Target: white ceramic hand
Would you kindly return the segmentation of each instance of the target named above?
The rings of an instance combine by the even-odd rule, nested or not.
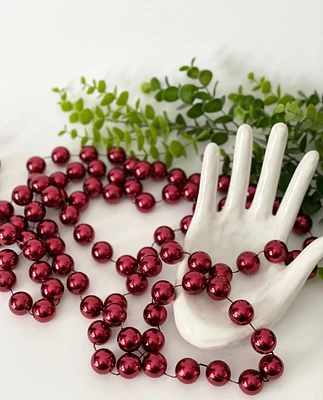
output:
[[[303,157],[296,170],[286,192],[276,215],[271,214],[276,194],[288,132],[287,127],[283,124],[277,124],[272,128],[255,196],[249,209],[245,208],[247,190],[249,182],[253,143],[252,130],[248,125],[242,125],[237,133],[230,186],[225,205],[221,211],[217,211],[217,185],[219,169],[219,150],[216,144],[209,144],[206,149],[203,162],[199,195],[195,213],[185,239],[184,248],[187,253],[202,250],[210,255],[213,263],[224,262],[231,266],[232,270],[236,270],[236,258],[243,251],[261,252],[268,241],[278,239],[286,242],[300,208],[302,201],[316,169],[319,157],[317,151],[310,151]],[[231,293],[229,297],[233,300],[244,299],[250,302],[253,306],[255,313],[252,323],[255,328],[266,327],[270,328],[281,318],[291,304],[317,262],[323,257],[323,236],[313,242],[287,267],[283,264],[271,264],[260,254],[261,266],[256,275],[248,276],[238,273],[234,274]],[[175,323],[180,333],[185,340],[200,348],[217,348],[240,345],[249,338],[252,332],[250,326],[238,326],[232,323],[228,315],[229,301],[225,300],[217,302],[209,298],[205,291],[200,295],[190,295],[181,289],[174,304]],[[179,264],[177,276],[178,284],[188,270],[187,257]]]

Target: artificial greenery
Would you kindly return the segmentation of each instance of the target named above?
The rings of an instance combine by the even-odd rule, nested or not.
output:
[[[288,141],[279,186],[280,191],[284,193],[301,156],[310,148],[316,149],[320,155],[320,168],[316,173],[302,206],[303,211],[311,215],[321,208],[323,197],[323,176],[320,172],[323,166],[323,97],[316,92],[308,96],[301,90],[294,94],[283,93],[279,84],[275,89],[271,82],[264,77],[257,79],[253,73],[248,74],[249,84],[247,89],[240,85],[237,92],[224,97],[218,94],[218,82],[214,80],[212,71],[196,67],[194,58],[190,65],[183,66],[179,69],[186,75],[182,83],[173,84],[167,76],[163,83],[155,77],[141,85],[142,92],[148,95],[144,106],[140,98],[131,106],[128,91],[119,92],[116,86],[112,91],[104,80],[88,82],[83,76],[81,82],[84,95],[72,101],[73,96],[64,89],[53,88],[60,97],[59,105],[63,111],[69,114],[70,129],[66,125],[59,135],[68,134],[73,138],[80,138],[82,146],[89,144],[96,146],[122,146],[129,150],[131,155],[144,159],[163,160],[170,167],[174,157],[178,158],[187,155],[186,148],[191,145],[198,154],[197,141],[211,141],[221,146],[232,136],[236,135],[237,127],[244,122],[255,128],[251,182],[257,183],[259,176],[265,149],[271,127],[278,122],[286,123],[289,130]],[[230,173],[232,156],[221,149],[223,160],[223,173]],[[167,103],[163,112],[156,112],[156,102]],[[169,116],[170,110],[173,115],[176,109],[175,117]]]

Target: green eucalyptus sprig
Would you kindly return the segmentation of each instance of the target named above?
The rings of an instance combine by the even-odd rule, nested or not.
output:
[[[73,128],[65,127],[58,135],[70,134],[72,138],[80,138],[82,146],[89,143],[98,146],[124,146],[132,155],[145,159],[164,160],[169,167],[175,157],[186,157],[186,147],[191,146],[198,152],[197,141],[212,141],[221,146],[232,136],[236,134],[238,126],[242,123],[247,123],[255,128],[256,134],[254,140],[251,182],[258,181],[264,153],[271,127],[278,122],[287,123],[289,130],[288,142],[278,189],[284,193],[300,158],[308,148],[316,148],[320,154],[321,168],[323,161],[323,98],[316,92],[307,97],[301,90],[295,95],[283,93],[279,85],[275,88],[265,77],[257,79],[253,73],[248,74],[249,83],[248,88],[239,87],[237,93],[231,93],[228,97],[217,95],[218,82],[214,80],[211,70],[197,68],[194,58],[190,65],[181,66],[180,70],[185,74],[184,80],[177,84],[172,84],[167,76],[164,83],[154,77],[148,82],[142,84],[141,88],[144,94],[153,94],[156,102],[168,103],[162,113],[156,112],[156,105],[149,96],[144,106],[139,98],[132,106],[127,91],[119,92],[116,87],[110,90],[104,80],[94,80],[90,83],[82,76],[81,82],[84,95],[72,101],[71,96],[65,89],[52,89],[60,95],[59,103],[62,110],[69,113],[69,120]],[[312,214],[320,209],[323,196],[323,175],[318,171],[304,200],[302,208],[305,213]],[[221,153],[224,158],[223,167],[224,173],[230,173],[231,163],[231,156],[221,149]],[[178,111],[170,118],[169,111]],[[92,94],[97,94],[94,102]]]

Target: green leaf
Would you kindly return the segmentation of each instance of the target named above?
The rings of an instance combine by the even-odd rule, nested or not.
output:
[[[319,193],[323,196],[323,176],[321,175],[317,175],[316,180],[316,187]]]
[[[168,169],[169,168],[170,168],[172,164],[173,158],[172,154],[168,151],[166,151],[165,156],[165,163]]]
[[[317,114],[315,106],[313,104],[309,104],[306,109],[306,117],[310,120],[314,122],[315,122],[316,118],[316,112]]]
[[[89,139],[87,136],[83,136],[85,137],[82,137],[81,144],[82,149],[84,146],[85,146]]]
[[[253,81],[254,79],[254,73],[252,72],[251,71],[248,75],[248,79]]]
[[[211,142],[218,144],[216,145],[221,145],[228,141],[228,133],[226,132],[215,132],[211,137]]]
[[[191,67],[187,66],[183,66],[179,68],[179,71],[185,71],[189,69]]]
[[[229,116],[222,116],[218,118],[213,121],[215,125],[216,124],[225,124],[231,122],[232,122],[232,118]]]
[[[195,104],[188,110],[187,115],[190,118],[195,119],[203,115],[203,109],[202,111],[203,105],[203,103],[198,103],[196,104]]]
[[[153,77],[151,80],[150,85],[151,85],[151,89],[154,91],[160,89],[161,87],[159,80],[157,78]]]
[[[292,102],[294,101],[294,97],[288,94],[284,95],[279,101],[279,105],[280,104],[286,105],[288,102]]]
[[[145,138],[142,132],[137,132],[138,136],[137,137],[137,146],[139,151],[143,149],[144,144],[145,140]]]
[[[156,160],[160,159],[159,158],[159,153],[158,149],[154,146],[151,146],[150,150],[149,152],[152,158]]]
[[[99,93],[104,93],[106,89],[106,82],[104,80],[100,80],[98,83],[97,89]]]
[[[104,106],[111,104],[114,100],[115,99],[115,95],[112,93],[106,93],[101,102],[101,105]]]
[[[69,101],[65,101],[61,103],[61,108],[64,112],[68,112],[68,111],[72,110],[73,107],[71,102]]]
[[[105,115],[104,114],[102,110],[99,106],[96,106],[95,112],[98,117],[103,118],[104,118]]]
[[[142,118],[141,114],[136,111],[133,111],[129,114],[128,119],[129,123],[133,123],[140,124],[143,122],[143,118]]]
[[[240,107],[236,107],[234,111],[234,118],[238,120],[242,120],[243,122],[245,114],[244,113],[243,109]]]
[[[252,90],[254,91],[258,91],[259,90],[261,86],[259,85],[257,85],[253,87]]]
[[[301,141],[299,145],[299,148],[301,152],[305,152],[307,144],[307,137],[305,134]]]
[[[104,119],[100,119],[102,118],[98,119],[94,122],[93,128],[94,127],[98,132],[101,129],[104,123]]]
[[[116,102],[117,105],[119,106],[123,106],[127,103],[129,95],[128,91],[125,91],[121,93],[118,98]]]
[[[208,85],[212,79],[212,72],[208,70],[202,70],[199,74],[198,78],[201,83],[204,87],[208,86]]]
[[[170,86],[163,91],[162,92],[162,99],[168,102],[173,102],[179,99],[178,91],[178,88],[174,86]],[[156,99],[157,101],[157,98]]]
[[[293,175],[287,172],[283,172],[280,177],[279,184],[279,189],[283,192],[285,192],[291,179],[292,176]]]
[[[220,99],[214,99],[204,104],[203,109],[204,112],[209,113],[217,112],[221,110],[223,105],[222,100]]]
[[[81,111],[82,111],[84,103],[82,98],[80,98],[75,102],[74,106],[76,110],[80,112]]]
[[[132,141],[131,136],[129,131],[124,131],[124,138],[128,146],[129,145],[130,145]]]
[[[274,95],[270,95],[264,100],[264,104],[268,106],[269,105],[271,105],[277,102],[278,101],[278,97]]]
[[[124,138],[124,132],[120,129],[116,127],[115,128],[114,126],[113,131],[115,134],[119,139],[121,142]]]
[[[305,197],[302,204],[302,211],[307,214],[310,215],[312,215],[319,211],[321,207],[321,202],[311,196],[305,196]]]
[[[317,269],[317,274],[322,280],[323,278],[323,268],[321,267]]]
[[[178,141],[177,140],[173,140],[170,144],[169,146],[169,150],[172,155],[177,158],[178,158],[184,155],[185,153],[185,149],[182,144]]]
[[[60,97],[61,97],[61,100],[64,101],[65,101],[67,97],[67,93],[65,92],[63,92]]]
[[[163,94],[164,96],[164,90],[160,90],[160,91],[156,93],[155,97],[156,101],[160,102],[164,100]]]
[[[268,81],[264,81],[261,85],[261,87],[262,93],[266,94],[270,92],[271,90],[271,83]]]
[[[193,79],[196,79],[198,77],[199,73],[199,69],[196,67],[191,67],[193,68],[189,68],[187,72],[187,76]]]
[[[255,141],[253,144],[253,153],[254,157],[257,162],[262,162],[263,158],[264,149],[257,143]]]
[[[85,85],[86,84],[86,80],[84,76],[83,75],[80,79],[81,83]]]
[[[75,113],[70,114],[69,121],[72,123],[74,123],[78,122],[79,118],[79,116],[78,112],[73,112]]]
[[[71,136],[73,139],[77,137],[77,130],[73,129],[70,134],[71,134]]]
[[[184,127],[186,126],[186,123],[182,115],[180,114],[178,114],[175,121],[177,122],[175,123]]]
[[[93,114],[91,110],[87,108],[81,111],[79,119],[82,124],[89,124],[91,121],[93,117]]]
[[[196,138],[195,139],[200,142],[201,141],[205,141],[210,139],[210,131],[207,129],[205,129],[203,130],[197,134]]]
[[[114,119],[118,119],[120,117],[121,113],[119,110],[115,110],[112,115],[113,120]]]
[[[145,111],[145,115],[147,119],[154,119],[155,115],[155,113],[153,107],[150,105],[146,105]]]
[[[312,104],[315,106],[316,105],[320,102],[319,96],[315,93],[316,94],[311,95],[308,99],[306,103],[307,105]]]
[[[184,103],[188,104],[192,104],[194,99],[195,93],[197,92],[198,88],[194,85],[190,84],[186,84],[186,85],[181,86],[178,92],[178,94],[180,98]]]
[[[250,106],[253,105],[254,101],[254,97],[250,95],[246,95],[248,96],[242,96],[239,102],[239,104],[244,110],[249,111]]]
[[[96,87],[90,87],[92,86],[88,87],[87,92],[87,94],[92,94],[94,92],[95,88]]]
[[[61,136],[65,134],[66,132],[66,130],[61,130],[58,134],[58,136]]]
[[[143,84],[142,82],[141,88],[142,92],[146,94],[148,94],[151,90],[151,85],[149,83],[145,82]]]
[[[199,92],[195,94],[195,98],[203,100],[208,100],[212,99],[212,97],[209,93],[205,92]]]
[[[275,108],[274,112],[277,113],[281,113],[285,111],[285,107],[284,104],[280,104],[282,103],[278,104]]]
[[[53,88],[52,91],[56,93],[59,93],[60,92],[59,88]]]

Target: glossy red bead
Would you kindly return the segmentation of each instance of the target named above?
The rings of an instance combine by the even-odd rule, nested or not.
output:
[[[142,368],[140,358],[134,354],[132,353],[126,353],[119,358],[117,362],[117,369],[121,377],[125,378],[126,379],[132,379],[136,377],[140,372]]]
[[[312,220],[309,216],[305,214],[300,214],[302,215],[298,215],[295,221],[293,228],[294,233],[301,235],[307,233],[311,230],[313,224]]]
[[[106,167],[105,163],[100,160],[93,160],[88,163],[87,171],[88,169],[88,174],[93,177],[99,178],[103,177],[106,173],[107,168]]]
[[[133,327],[128,327],[121,329],[117,337],[117,342],[121,350],[125,351],[126,352],[132,352],[138,350],[141,345],[141,335],[138,329],[137,329]]]
[[[155,257],[159,256],[157,250],[155,248],[147,246],[140,249],[137,254],[137,259],[139,263],[145,256],[150,255],[155,256]]]
[[[280,197],[276,197],[276,198],[273,205],[273,209],[272,211],[273,215],[276,215],[282,200],[282,198]]]
[[[41,293],[44,298],[51,300],[60,300],[62,297],[64,293],[64,286],[62,282],[58,279],[54,278],[48,278],[42,283],[41,288]]]
[[[29,312],[32,308],[33,302],[32,298],[28,293],[20,291],[20,292],[13,293],[9,300],[9,308],[12,313],[19,316],[25,315],[29,313]]]
[[[24,230],[28,229],[28,222],[26,218],[22,216],[18,215],[14,215],[10,217],[8,222],[12,224],[16,229],[16,231],[18,235]]]
[[[123,195],[122,189],[120,186],[113,183],[110,183],[103,188],[103,192],[102,192],[104,200],[108,203],[110,204],[114,204],[118,203],[121,199]]]
[[[126,159],[126,154],[123,148],[119,147],[113,147],[108,150],[107,156],[110,162],[113,164],[123,163]]]
[[[231,377],[231,371],[229,367],[224,361],[220,360],[215,360],[208,364],[208,365],[206,369],[206,377],[209,383],[210,383],[215,386],[219,387],[224,385],[229,382],[229,381]]]
[[[74,229],[73,235],[76,242],[81,245],[86,245],[92,242],[94,238],[95,234],[93,229],[90,225],[86,224],[78,224]]]
[[[254,310],[252,306],[248,301],[244,300],[237,300],[232,303],[231,304],[229,308],[229,316],[232,322],[238,325],[245,325],[249,324],[252,320],[254,316]]]
[[[167,226],[159,226],[155,231],[153,236],[156,243],[156,244],[160,246],[166,242],[175,239],[175,234],[172,228],[171,228]]]
[[[173,168],[175,169],[170,170],[168,174],[168,181],[173,184],[178,185],[180,185],[186,182],[186,176],[185,172],[181,169],[177,168]]]
[[[118,327],[122,325],[126,320],[127,316],[127,312],[125,308],[123,308],[120,304],[112,303],[104,307],[102,315],[103,316],[103,320],[111,327]]]
[[[4,223],[4,224],[0,226],[0,244],[7,245],[11,245],[15,243],[17,239],[17,233],[15,228],[12,224],[8,223]]]
[[[187,180],[188,182],[192,182],[196,184],[198,187],[200,184],[201,178],[201,174],[199,173],[195,173],[191,175],[190,175],[188,179]]]
[[[57,237],[52,237],[47,239],[46,238],[45,245],[47,253],[51,256],[56,256],[64,253],[66,248],[64,241],[61,238]]]
[[[125,160],[123,163],[124,167],[128,174],[132,174],[134,173],[134,169],[138,161],[138,159],[133,157],[130,157],[126,159]]]
[[[275,334],[270,330],[266,328],[262,328],[254,331],[251,337],[251,344],[255,351],[261,354],[266,354],[272,352],[273,352],[276,347],[277,341]]]
[[[33,174],[30,180],[29,185],[29,186],[33,191],[34,192],[39,194],[40,193],[47,188],[50,184],[50,178],[45,175],[41,174]]]
[[[200,272],[204,274],[208,272],[210,269],[212,265],[212,261],[209,255],[206,253],[202,251],[196,251],[189,256],[188,261],[188,265],[189,269]]]
[[[185,291],[189,294],[193,295],[197,295],[203,292],[206,286],[206,278],[204,274],[200,272],[196,271],[189,271],[183,276],[182,281],[182,286]]]
[[[43,261],[36,261],[30,266],[29,271],[29,276],[32,281],[37,283],[41,283],[45,280],[51,275],[52,271],[51,267],[50,266],[47,262]]]
[[[132,256],[130,255],[123,255],[118,258],[115,265],[118,274],[125,277],[130,275],[134,273],[136,270],[138,266],[137,260]]]
[[[89,279],[87,275],[81,272],[73,272],[68,276],[66,285],[68,290],[73,294],[78,295],[83,294],[89,287],[90,283]]]
[[[302,247],[303,249],[313,242],[313,241],[317,239],[317,237],[313,236],[306,238],[303,243]]]
[[[151,178],[156,181],[158,181],[164,179],[167,175],[167,168],[165,164],[163,162],[159,161],[156,161],[151,164]]]
[[[102,241],[95,243],[92,248],[91,253],[94,260],[99,263],[104,263],[108,262],[111,258],[113,254],[113,248],[108,242]]]
[[[10,202],[2,200],[1,202],[0,200],[0,221],[9,219],[9,218],[13,216],[14,212],[14,208]]]
[[[135,199],[135,203],[137,210],[143,213],[147,213],[151,212],[155,208],[156,202],[155,198],[150,194],[148,193],[140,193]]]
[[[64,147],[62,147],[61,146],[53,149],[51,156],[53,162],[58,165],[62,165],[66,164],[69,160],[70,158],[70,154],[69,150]]]
[[[66,254],[62,254],[55,256],[52,263],[52,267],[53,271],[59,275],[65,276],[66,275],[70,274],[74,268],[74,261],[72,257],[70,255]]]
[[[193,217],[192,215],[188,215],[184,217],[183,217],[181,221],[180,222],[180,229],[184,235],[186,235],[188,231],[190,225]]]
[[[271,240],[265,245],[264,250],[264,255],[266,259],[270,262],[275,263],[279,263],[283,262],[286,258],[288,251],[287,247],[285,243],[279,240]]]
[[[236,265],[240,272],[246,275],[250,275],[254,274],[259,270],[260,266],[260,260],[257,254],[253,252],[249,251],[244,251],[238,256],[236,261]]]
[[[56,208],[60,206],[61,202],[61,193],[60,189],[54,186],[49,186],[43,190],[41,194],[42,203],[47,207],[54,208]]]
[[[225,279],[224,277],[220,276],[215,276],[207,282],[206,291],[209,297],[213,300],[217,301],[221,301],[227,298],[229,295],[231,291],[231,287],[230,282]]]
[[[143,362],[143,372],[148,376],[152,378],[157,378],[162,376],[165,374],[167,367],[167,363],[166,359],[161,353],[155,352],[154,353],[150,353],[144,357]]]
[[[37,201],[34,201],[25,206],[24,213],[25,218],[29,221],[34,222],[39,222],[44,219],[44,218],[46,214],[46,210],[43,204]]]
[[[94,177],[88,177],[84,182],[83,186],[83,190],[86,196],[88,196],[90,198],[98,198],[102,192],[103,191],[103,187],[102,183],[98,178]]]
[[[177,363],[175,368],[175,372],[177,379],[181,382],[185,384],[191,384],[193,383],[199,378],[200,374],[200,367],[198,363],[193,359],[189,358],[184,358]]]
[[[281,377],[284,371],[284,364],[282,360],[277,356],[273,354],[268,354],[264,356],[263,356],[259,362],[259,370],[264,379],[266,379],[270,381],[275,380]]]
[[[63,207],[67,205],[68,203],[68,195],[66,191],[64,189],[60,188],[59,188],[61,200],[60,199],[60,203],[59,207]]]
[[[293,250],[288,252],[286,257],[284,261],[284,262],[286,266],[293,262],[294,260],[301,252],[300,250]]]
[[[78,162],[73,162],[67,165],[66,173],[68,177],[71,181],[76,182],[80,181],[85,177],[86,171],[84,165]]]
[[[7,270],[0,270],[0,292],[7,292],[11,290],[15,284],[17,279],[16,280],[16,275],[11,270],[5,271]]]
[[[154,328],[151,328],[142,333],[142,346],[145,351],[150,352],[157,352],[161,350],[164,346],[165,342],[165,338],[162,332],[158,329]]]
[[[111,335],[111,331],[109,326],[105,322],[101,320],[97,320],[97,321],[92,322],[89,327],[87,333],[88,339],[89,339],[91,343],[101,345],[106,343],[109,339]]]
[[[30,230],[23,230],[19,235],[17,240],[17,244],[20,249],[23,249],[29,240],[34,239],[38,238],[37,237],[36,233]]]
[[[223,263],[217,263],[213,265],[209,271],[209,275],[211,279],[212,278],[216,276],[221,276],[228,280],[230,282],[232,281],[233,273],[231,269],[227,264]]]
[[[134,273],[129,276],[127,276],[126,283],[126,288],[130,294],[135,295],[140,295],[147,291],[148,286],[148,282],[147,278],[144,274],[140,273]]]
[[[163,188],[162,193],[162,197],[164,201],[168,204],[173,204],[177,203],[180,199],[181,198],[181,194],[180,190],[178,186],[174,184],[168,184]]]
[[[255,195],[257,186],[254,184],[250,184],[247,191],[247,202],[252,202]]]
[[[122,308],[127,309],[128,305],[128,304],[127,300],[125,296],[119,293],[113,293],[108,296],[107,297],[104,302],[104,308],[109,305],[113,303],[120,305]]]
[[[198,197],[199,187],[193,182],[189,182],[185,183],[182,189],[181,194],[184,200],[191,202],[196,202]]]
[[[88,163],[98,158],[98,153],[95,147],[91,146],[86,146],[82,148],[79,154],[80,159],[85,163]]]
[[[110,373],[113,369],[116,363],[116,360],[114,355],[110,350],[106,349],[99,349],[92,355],[91,362],[92,369],[97,373],[101,375],[104,375]]]
[[[225,197],[221,199],[218,204],[218,211],[220,211],[224,208],[226,201],[226,197]]]
[[[75,191],[69,196],[68,200],[70,205],[74,207],[77,210],[81,212],[86,210],[88,208],[89,202],[88,196],[83,192],[81,191]]]
[[[16,204],[21,206],[29,204],[32,200],[32,192],[30,188],[26,185],[21,185],[16,187],[15,187],[12,192],[12,199]]]
[[[221,174],[218,179],[218,183],[217,190],[222,193],[227,193],[229,188],[230,182],[230,176],[225,174]]]
[[[145,308],[143,312],[143,316],[146,323],[151,326],[156,327],[161,325],[166,321],[167,317],[167,312],[166,308],[162,305],[153,303],[149,303]]]
[[[45,244],[41,241],[37,239],[30,239],[26,244],[23,249],[23,253],[25,257],[29,260],[33,261],[37,261],[41,259],[44,255],[46,250]]]
[[[32,308],[32,313],[34,318],[39,322],[44,323],[48,322],[52,320],[56,313],[56,308],[54,303],[50,300],[44,298],[35,302]]]
[[[46,168],[46,164],[43,158],[36,156],[29,158],[26,165],[27,169],[30,173],[40,173],[44,172],[45,168]]]
[[[316,265],[310,274],[309,273],[308,279],[310,279],[314,278],[317,274],[318,267]]]
[[[252,369],[247,369],[240,374],[238,381],[239,387],[244,394],[251,395],[255,395],[260,393],[263,388],[264,384],[263,378],[259,372],[259,371]]]
[[[174,285],[170,282],[165,280],[161,280],[157,282],[152,286],[151,290],[151,294],[152,298],[157,304],[166,305],[171,303],[175,298],[175,289]]]
[[[126,197],[132,199],[136,198],[138,195],[142,193],[143,187],[141,183],[141,182],[136,179],[129,179],[131,180],[127,180],[124,184],[124,192]]]
[[[162,270],[163,265],[159,257],[157,257],[153,255],[146,255],[139,263],[139,268],[142,273],[148,277],[154,277],[159,275]]]
[[[55,237],[59,233],[59,229],[57,224],[56,222],[52,220],[47,219],[40,222],[37,227],[37,234],[40,238],[45,239],[47,239],[51,237]]]
[[[18,255],[14,250],[10,249],[2,249],[4,250],[0,250],[0,270],[7,270],[5,271],[13,270],[16,268],[19,262],[19,257]]]
[[[115,167],[111,169],[110,169],[107,175],[108,180],[110,183],[114,183],[120,185],[120,184],[124,184],[126,179],[127,174],[125,169],[119,167]]]
[[[167,264],[175,264],[179,262],[183,257],[183,249],[181,245],[177,242],[173,241],[169,241],[165,243],[161,246],[160,253],[160,258]]]
[[[149,178],[151,173],[151,164],[146,161],[138,161],[134,169],[134,174],[138,180],[144,180]]]
[[[50,182],[50,185],[55,186],[59,188],[65,188],[68,182],[68,179],[66,174],[62,172],[58,171],[57,171],[53,173],[52,173],[49,178]]]
[[[91,295],[84,297],[81,301],[80,306],[80,310],[83,316],[89,319],[96,318],[100,315],[103,308],[103,304],[102,300],[98,297],[93,295]]]
[[[63,207],[60,211],[59,218],[62,224],[67,225],[65,226],[70,226],[74,225],[78,222],[80,218],[80,214],[78,210],[73,206],[71,205],[70,205]]]

